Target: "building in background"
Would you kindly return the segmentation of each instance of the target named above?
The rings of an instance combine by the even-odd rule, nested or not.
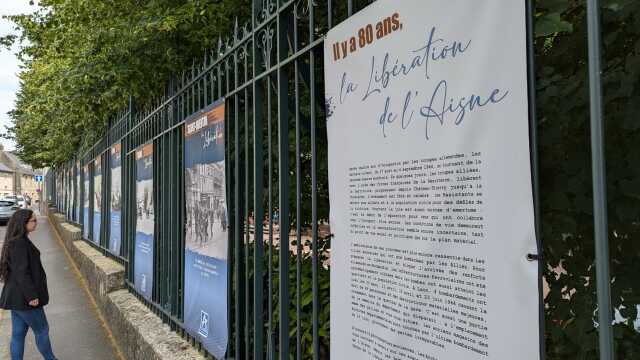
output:
[[[38,199],[38,193],[41,188],[41,183],[36,182],[35,175],[42,175],[42,171],[35,169],[21,161],[15,154],[9,151],[5,151],[3,146],[0,144],[0,196],[11,195],[27,195],[33,200]]]

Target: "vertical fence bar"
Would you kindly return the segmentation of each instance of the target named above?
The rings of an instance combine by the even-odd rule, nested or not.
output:
[[[135,154],[133,153],[127,155],[128,163],[128,175],[127,179],[128,189],[127,214],[126,218],[128,223],[127,230],[127,257],[129,258],[127,269],[128,280],[132,283],[134,280],[134,276],[133,271],[135,263],[135,258],[134,254],[135,246],[135,221],[136,216],[135,181]],[[133,97],[129,97],[129,107],[128,130],[132,130],[136,117],[137,109]],[[130,133],[127,137],[127,146],[126,151],[129,152],[134,149],[134,141],[138,141],[137,134],[135,133]]]
[[[111,155],[108,141],[105,145],[103,154],[103,192],[102,196],[103,202],[102,212],[103,224],[103,245],[106,253],[108,253],[110,240],[111,212],[111,202],[110,197],[111,191]]]
[[[288,183],[289,175],[288,154],[289,146],[288,121],[288,81],[286,69],[279,65],[277,72],[278,121],[279,165],[278,173],[279,177],[279,200],[278,219],[280,239],[279,244],[279,303],[280,307],[279,312],[280,317],[279,322],[280,360],[289,360],[289,231],[289,188]],[[280,12],[277,19],[277,58],[278,64],[285,58],[287,51],[287,39],[288,23],[285,12]]]
[[[243,197],[240,191],[242,187],[241,181],[242,177],[241,170],[241,158],[240,153],[242,148],[240,144],[239,94],[233,94],[234,102],[234,153],[235,157],[234,164],[234,178],[235,226],[234,236],[235,262],[235,280],[236,284],[235,289],[236,293],[235,312],[235,331],[236,359],[243,358],[242,350],[244,347],[242,341],[243,314],[241,306],[244,302],[243,296],[244,282],[244,274],[241,273],[241,266],[243,259],[242,248],[243,231],[242,233]],[[236,50],[232,57],[234,64],[233,68],[234,78],[234,88],[236,88],[239,81],[238,70],[238,50]],[[235,35],[233,36],[237,38],[237,25]]]
[[[153,144],[152,165],[152,192],[151,197],[153,204],[154,220],[153,237],[152,241],[153,245],[152,259],[153,259],[152,273],[153,285],[152,290],[151,303],[162,303],[161,294],[161,289],[162,285],[160,279],[163,274],[159,271],[158,267],[162,266],[163,249],[162,238],[162,222],[155,221],[157,214],[161,214],[162,205],[161,202],[163,198],[161,195],[163,190],[163,182],[161,178],[160,168],[165,166],[161,163],[163,159],[162,154],[163,150],[162,145],[162,139],[153,139],[153,131],[145,140],[152,137],[151,143]],[[158,315],[157,309],[153,310]],[[163,322],[166,320],[163,317]]]
[[[171,217],[172,204],[171,203],[171,190],[174,185],[171,181],[171,171],[173,171],[170,155],[173,149],[171,149],[171,139],[170,134],[158,138],[162,148],[160,155],[161,157],[158,162],[163,165],[159,170],[162,189],[161,193],[162,199],[157,203],[162,206],[162,209],[156,209],[157,213],[162,213],[161,217],[154,215],[154,219],[161,219],[162,231],[162,238],[159,239],[161,244],[161,265],[162,283],[160,304],[164,310],[170,314],[170,302],[169,289],[171,285],[171,275],[172,269],[170,263],[170,250],[172,223],[176,219]],[[159,125],[163,123],[161,110],[155,117],[155,122]]]
[[[311,145],[312,211],[312,295],[313,299],[312,312],[313,360],[319,360],[319,303],[318,244],[318,226],[317,173],[317,145],[316,122],[316,109],[315,100],[316,94],[315,71],[315,49],[311,49],[309,53],[309,86],[310,94],[309,105],[310,109]],[[314,24],[315,20],[314,5],[312,1],[309,1],[309,43],[312,43],[314,39]],[[352,0],[348,0],[350,17],[352,13]]]
[[[593,195],[595,251],[599,330],[600,360],[610,360],[614,359],[613,346],[610,283],[608,223],[606,197],[606,174],[603,115],[601,73],[601,45],[599,0],[587,0],[587,7],[589,77],[590,89],[591,146],[592,154]]]
[[[248,86],[243,89],[244,107],[244,146],[245,170],[244,189],[245,192],[244,197],[244,237],[243,235],[245,258],[244,268],[245,274],[245,319],[244,329],[245,343],[245,356],[250,358],[251,350],[250,326],[251,316],[251,310],[250,267],[250,250],[249,246],[250,242],[250,187],[251,181],[250,176],[251,172],[250,168],[249,129],[250,129],[249,118],[249,107]],[[246,82],[248,78],[248,52],[246,43],[241,50],[244,54],[243,59],[243,82]]]
[[[254,123],[253,127],[254,177],[254,256],[254,359],[259,360],[263,360],[263,333],[264,329],[263,314],[263,260],[264,252],[263,229],[264,210],[263,203],[263,160],[262,139],[263,135],[262,128],[262,93],[259,84],[254,81],[253,86],[253,105]]]
[[[254,360],[263,360],[263,333],[264,329],[263,314],[263,273],[262,269],[264,249],[263,248],[263,221],[264,217],[263,198],[263,158],[262,139],[263,135],[262,102],[262,93],[259,82],[255,80],[258,72],[258,67],[262,59],[257,44],[258,37],[255,29],[257,25],[257,16],[260,8],[261,0],[254,0],[252,6],[252,29],[254,29],[252,35],[252,59],[253,123],[254,183],[254,196],[253,200],[254,204],[254,317]]]
[[[167,245],[168,257],[168,268],[170,269],[168,275],[167,297],[168,311],[172,316],[176,317],[176,300],[174,296],[174,288],[176,281],[176,273],[179,271],[175,264],[178,254],[175,249],[175,245],[178,241],[177,236],[177,229],[182,227],[182,219],[178,217],[177,212],[179,205],[176,200],[177,194],[181,189],[176,185],[178,183],[176,174],[178,169],[175,158],[178,151],[175,131],[172,131],[167,135],[169,144],[167,155],[169,166],[167,170],[168,174],[169,187],[173,190],[169,192],[168,220],[167,223],[171,224],[168,229],[168,236],[169,240]],[[169,125],[169,120],[164,106],[160,115],[162,120],[167,128]],[[172,330],[176,326],[172,320],[171,324]]]
[[[88,217],[89,217],[88,221],[89,229],[87,235],[88,239],[95,242],[94,235],[94,226],[95,222],[94,218],[95,214],[95,198],[93,195],[95,187],[95,162],[90,158],[86,160],[89,164],[89,206]]]
[[[267,301],[268,305],[268,359],[271,360],[275,357],[275,344],[273,318],[273,228],[273,210],[272,206],[273,188],[272,141],[272,115],[271,74],[267,74],[266,79],[267,107],[267,140],[268,144],[267,149],[267,166],[268,170],[267,179],[268,183],[267,190],[268,194],[267,199],[268,230],[269,238],[268,246],[268,281],[267,285],[268,289],[268,297]],[[267,44],[267,50],[265,53],[266,63],[270,65],[270,50]],[[267,65],[266,70],[269,71],[269,66]],[[266,36],[269,36],[268,31]]]
[[[228,248],[229,270],[227,273],[228,288],[227,297],[228,304],[227,311],[229,344],[227,348],[231,349],[231,339],[236,340],[233,336],[233,321],[235,314],[231,305],[233,302],[233,294],[231,290],[234,282],[233,271],[235,252],[232,245],[234,240],[235,228],[233,221],[235,221],[235,204],[232,195],[236,193],[231,191],[231,166],[232,162],[230,149],[231,139],[231,129],[230,125],[231,114],[228,110],[231,103],[230,99],[225,99],[225,141],[226,146],[225,151],[225,192],[227,201],[230,205],[228,210],[229,214],[229,223],[227,233],[229,244]],[[218,90],[220,97],[230,92],[229,75],[229,59],[225,58],[220,64],[218,68],[218,73],[219,79]],[[228,52],[225,48],[224,52]],[[222,80],[224,77],[224,85]]]
[[[167,195],[169,219],[171,223],[167,227],[169,240],[167,250],[170,254],[178,251],[179,237],[184,225],[183,218],[179,215],[182,210],[183,203],[178,200],[175,205],[171,202],[180,197],[183,190],[179,185],[178,172],[181,168],[177,164],[177,158],[182,155],[181,149],[176,148],[179,137],[182,136],[182,128],[177,128],[166,134],[169,138],[169,146],[165,154],[168,158],[168,183],[171,190]],[[167,276],[167,303],[164,310],[170,315],[169,324],[170,328],[182,335],[181,331],[181,327],[177,326],[176,320],[182,320],[181,310],[178,305],[180,301],[181,296],[178,292],[178,279],[182,279],[182,270],[176,264],[181,262],[182,255],[178,252],[168,257],[169,261],[168,265],[170,270]],[[165,96],[161,102],[159,113],[160,120],[158,122],[163,125],[160,130],[164,129],[173,125],[174,116],[175,110],[174,106],[175,102],[173,98],[168,102],[166,101],[167,97],[171,98],[173,93],[174,85],[174,77],[169,79],[164,91]]]
[[[79,163],[76,157],[73,159],[74,169],[73,176],[74,176],[73,180],[74,194],[74,216],[73,221],[78,224],[80,223],[79,218],[80,210],[79,206],[80,202],[79,187],[79,170],[80,172]]]
[[[178,167],[180,171],[178,175],[178,190],[179,188],[178,200],[180,205],[178,213],[181,220],[182,227],[180,227],[178,236],[179,240],[177,247],[178,259],[177,263],[178,269],[178,274],[176,286],[177,312],[179,319],[184,320],[184,280],[185,258],[185,226],[184,222],[186,217],[185,200],[185,190],[184,139],[182,129],[181,127],[177,135],[179,149],[179,154],[176,158],[179,165]]]
[[[540,359],[545,359],[546,355],[545,344],[545,319],[543,289],[543,278],[545,262],[542,256],[543,252],[542,241],[540,204],[539,165],[537,116],[536,84],[534,34],[534,7],[533,0],[526,0],[527,54],[528,98],[529,127],[530,135],[530,145],[534,210],[535,232],[536,236],[537,248],[539,308],[539,345]]]
[[[295,135],[296,175],[296,360],[302,360],[302,327],[301,310],[302,264],[301,224],[302,217],[301,214],[301,163],[300,159],[301,155],[300,132],[300,107],[299,64],[299,58],[294,59],[294,88],[295,110]],[[298,17],[294,15],[293,34],[294,54],[298,49]],[[331,1],[329,0],[329,23],[331,16]],[[298,14],[298,4],[295,4],[294,14]]]

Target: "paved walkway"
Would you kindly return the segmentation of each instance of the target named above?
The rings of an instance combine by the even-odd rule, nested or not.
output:
[[[41,252],[41,257],[47,276],[51,302],[45,309],[50,326],[50,334],[54,351],[59,360],[114,360],[118,359],[109,339],[106,331],[98,317],[96,310],[87,295],[53,230],[45,217],[38,217],[38,229],[31,235],[31,239]],[[11,327],[10,313],[6,311],[0,311],[0,360],[10,359],[8,343],[10,339]],[[33,360],[42,359],[35,346],[33,333],[29,330],[24,360]],[[0,244],[4,241],[6,226],[0,226]]]

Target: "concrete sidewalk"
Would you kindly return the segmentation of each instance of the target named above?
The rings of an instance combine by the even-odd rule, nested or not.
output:
[[[95,307],[90,300],[81,283],[77,273],[67,257],[55,234],[55,230],[50,227],[46,217],[40,216],[38,220],[38,229],[30,236],[33,243],[39,248],[43,265],[47,274],[51,302],[45,308],[50,327],[50,334],[54,352],[59,360],[112,360],[119,359],[106,331],[99,318]],[[11,330],[11,317],[8,311],[0,311],[0,359],[10,359],[9,352],[9,345]],[[32,360],[42,359],[35,346],[33,333],[29,331],[25,348],[25,360]],[[6,226],[0,226],[0,245],[4,240]]]

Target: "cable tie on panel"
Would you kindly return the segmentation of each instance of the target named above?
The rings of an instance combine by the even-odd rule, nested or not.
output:
[[[526,257],[527,260],[531,262],[536,261],[542,261],[543,257],[542,255],[538,254],[527,254]]]

